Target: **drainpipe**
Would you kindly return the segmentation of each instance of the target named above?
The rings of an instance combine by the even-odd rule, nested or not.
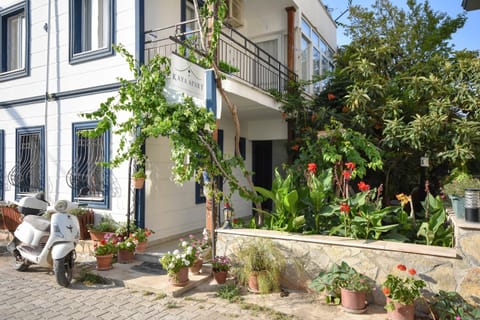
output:
[[[286,7],[287,15],[287,65],[290,71],[289,76],[289,80],[293,80],[293,76],[295,68],[295,15],[296,9],[293,7]],[[294,141],[294,128],[292,120],[287,120],[287,138],[288,142]],[[288,163],[293,163],[293,154],[289,153],[288,158]]]
[[[46,63],[45,86],[45,95],[44,114],[45,136],[45,146],[44,150],[45,166],[45,182],[44,190],[45,198],[48,202],[50,198],[49,191],[49,186],[48,179],[49,175],[48,164],[49,164],[48,157],[48,107],[50,95],[49,92],[49,84],[50,62],[50,56],[51,34],[50,30],[51,18],[51,0],[48,0],[48,9],[47,22],[44,26],[44,29],[47,33],[47,46]]]

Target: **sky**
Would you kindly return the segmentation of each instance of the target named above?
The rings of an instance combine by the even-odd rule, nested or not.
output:
[[[455,47],[456,50],[468,49],[469,50],[480,50],[480,10],[466,12],[467,20],[463,28],[457,31],[453,36],[451,42]],[[455,17],[463,12],[462,0],[429,0],[430,7],[435,11],[446,13],[451,17]],[[342,14],[348,7],[348,0],[321,0],[331,10],[331,14],[334,20]],[[347,44],[351,41],[343,34],[344,32],[340,26],[337,30],[337,42],[338,46]],[[353,0],[352,4],[370,8],[375,1],[373,0]],[[396,6],[406,8],[406,0],[389,0]],[[348,13],[338,19],[339,22],[348,23]],[[423,2],[422,0],[418,0],[417,2]]]

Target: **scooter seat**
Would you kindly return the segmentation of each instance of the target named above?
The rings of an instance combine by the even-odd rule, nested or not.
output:
[[[50,220],[41,216],[29,215],[28,215],[24,217],[23,221],[28,223],[34,227],[36,229],[42,231],[49,231],[50,227]]]

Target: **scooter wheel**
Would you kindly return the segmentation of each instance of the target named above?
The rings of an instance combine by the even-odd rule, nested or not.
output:
[[[18,251],[19,250],[15,250],[14,253],[14,257],[15,259],[14,264],[14,268],[17,272],[18,271],[22,272],[27,270],[29,266],[29,264],[21,255]]]
[[[68,287],[70,284],[72,280],[73,276],[73,266],[72,255],[70,254],[63,258],[54,260],[54,269],[56,280],[58,284],[64,287]]]

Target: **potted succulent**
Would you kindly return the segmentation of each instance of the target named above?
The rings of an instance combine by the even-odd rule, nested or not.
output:
[[[313,279],[309,287],[320,292],[327,291],[327,303],[341,303],[345,311],[353,313],[362,313],[366,311],[366,294],[372,290],[373,285],[373,281],[363,274],[360,273],[343,260],[340,265],[334,264],[328,271],[320,272],[318,276]]]
[[[382,284],[383,292],[387,299],[387,303],[385,307],[389,315],[389,319],[404,320],[413,320],[415,313],[415,306],[414,304],[415,300],[421,296],[421,291],[426,285],[424,281],[419,279],[415,279],[416,271],[414,268],[407,269],[406,265],[400,264],[396,268],[396,273],[388,275],[386,280]]]
[[[237,271],[240,280],[248,285],[248,290],[257,293],[268,293],[274,291],[278,291],[280,287],[280,275],[286,264],[286,260],[279,248],[270,239],[254,239],[241,244],[235,254],[235,263],[239,266]]]
[[[225,283],[228,276],[228,270],[229,272],[231,266],[231,262],[229,258],[226,256],[215,256],[213,260],[212,261],[212,269],[214,277],[214,278],[218,284],[223,284]]]

